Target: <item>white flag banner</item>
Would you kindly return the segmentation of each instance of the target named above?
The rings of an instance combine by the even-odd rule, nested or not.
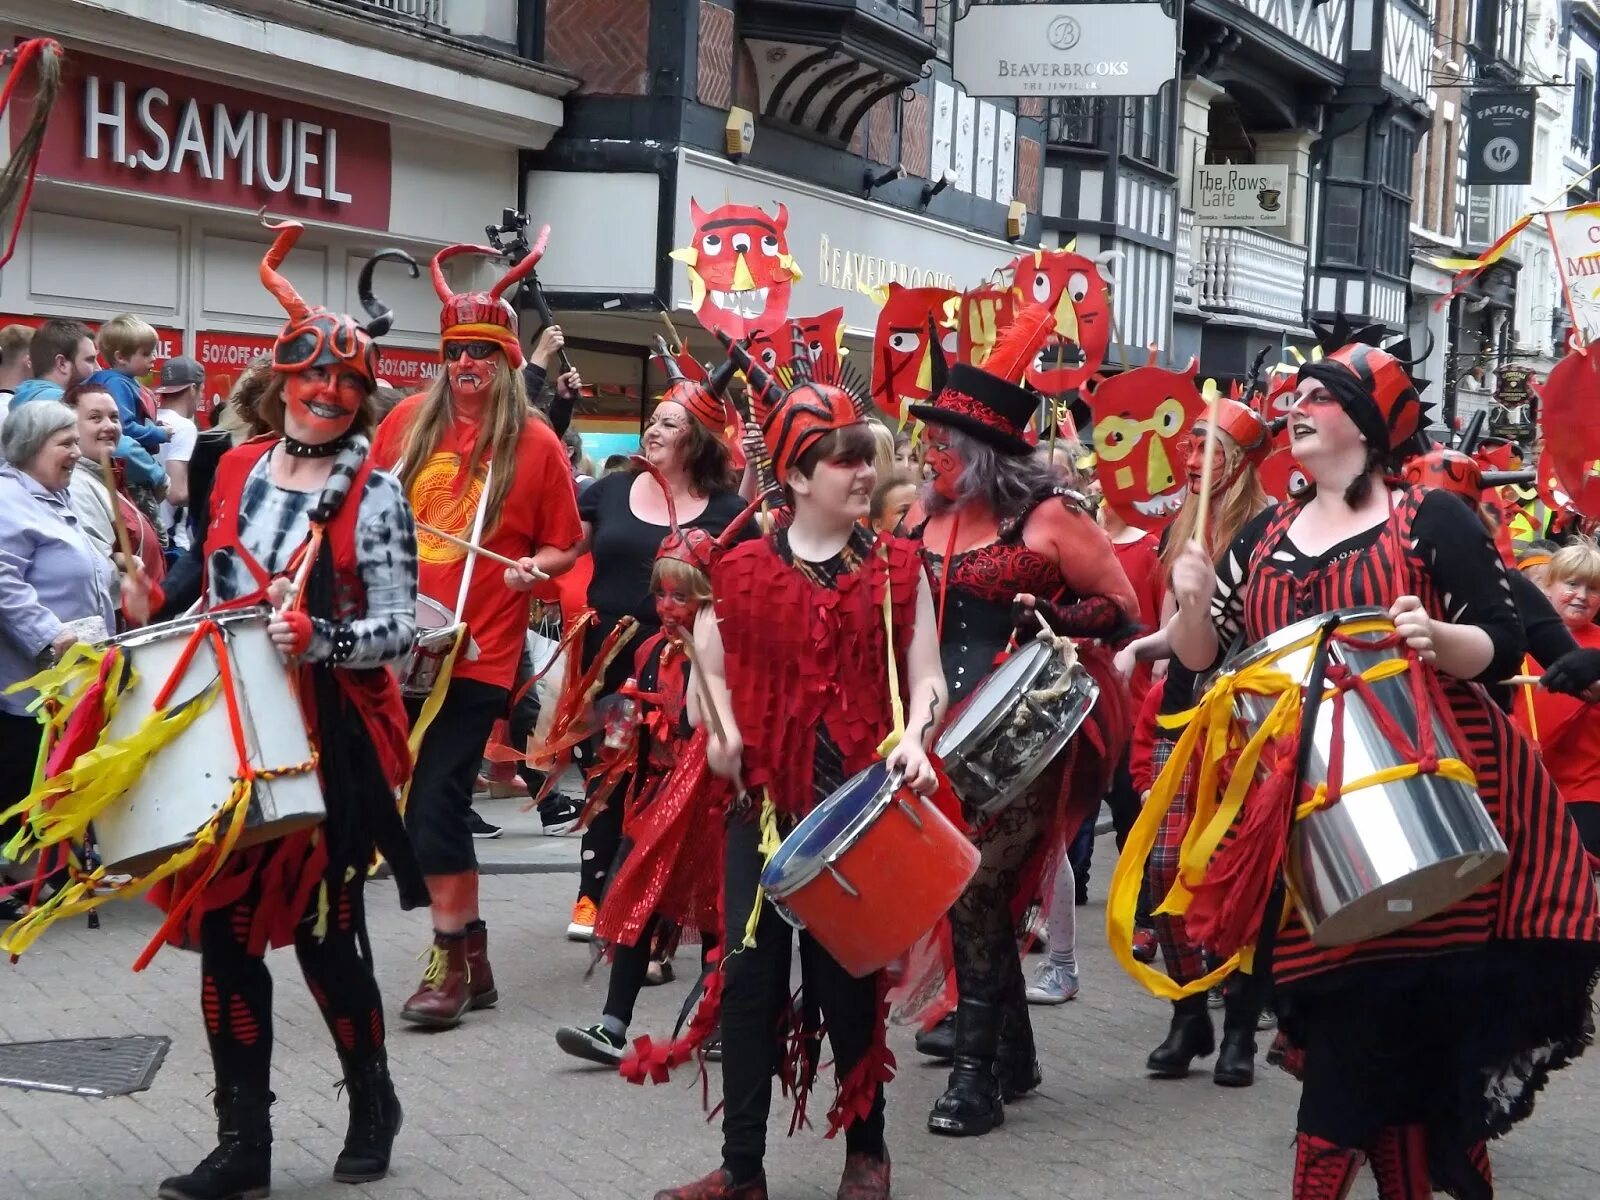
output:
[[[1558,273],[1573,320],[1586,342],[1600,341],[1600,204],[1590,204],[1544,214],[1557,259]]]

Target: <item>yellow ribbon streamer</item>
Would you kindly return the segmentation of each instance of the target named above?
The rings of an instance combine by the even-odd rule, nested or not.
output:
[[[763,871],[781,846],[781,838],[778,831],[776,809],[769,790],[764,790],[759,818],[760,832],[758,851],[761,855]],[[765,896],[764,890],[758,881],[754,902],[745,927],[741,948],[754,947]]]

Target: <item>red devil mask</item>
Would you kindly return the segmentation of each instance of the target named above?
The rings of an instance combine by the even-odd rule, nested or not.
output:
[[[1586,518],[1600,517],[1600,405],[1595,402],[1600,393],[1600,357],[1591,346],[1569,349],[1543,383],[1533,385],[1540,402],[1539,419],[1542,433],[1544,461],[1539,464],[1541,488],[1547,475],[1546,462],[1570,507]]]
[[[1012,261],[1013,288],[1018,305],[1043,304],[1054,312],[1056,336],[1040,353],[1037,364],[1028,373],[1026,382],[1047,395],[1055,396],[1082,387],[1102,366],[1111,338],[1110,299],[1102,262],[1067,250],[1039,250]]]
[[[691,198],[691,212],[694,228],[691,246],[672,251],[670,257],[686,265],[691,287],[691,303],[698,321],[708,331],[738,340],[779,328],[786,320],[792,284],[802,276],[789,251],[787,239],[787,209],[781,203],[771,217],[759,207],[727,204],[707,214]]]
[[[1480,502],[1482,490],[1482,478],[1479,464],[1470,456],[1457,450],[1436,444],[1426,453],[1407,460],[1403,467],[1403,478],[1414,486],[1447,491],[1459,496],[1474,507]]]
[[[263,224],[278,235],[260,263],[259,273],[262,283],[283,307],[289,318],[278,334],[273,347],[273,370],[286,378],[283,400],[296,428],[295,439],[310,444],[327,444],[346,433],[377,380],[377,351],[374,339],[388,332],[394,314],[374,297],[371,274],[379,261],[401,261],[408,265],[414,278],[420,273],[416,262],[402,250],[381,250],[363,266],[358,279],[357,294],[370,319],[363,325],[351,317],[307,304],[290,282],[277,271],[303,232],[303,225],[293,221],[274,223],[263,220]]]
[[[741,441],[743,423],[737,410],[725,393],[735,371],[734,364],[729,360],[709,376],[685,351],[675,355],[670,352],[664,339],[657,337],[655,358],[661,363],[669,381],[668,387],[658,399],[662,402],[671,401],[679,404],[714,437],[728,447],[735,471],[743,471],[745,464]]]
[[[1017,294],[1009,288],[986,285],[961,294],[957,308],[958,317],[955,361],[982,366],[1000,336],[1012,323],[1018,309]]]
[[[501,346],[511,366],[520,367],[523,363],[516,312],[504,296],[533,272],[544,251],[550,231],[545,225],[526,257],[505,274],[488,292],[453,293],[444,277],[443,264],[454,257],[469,254],[500,258],[503,253],[490,247],[468,244],[452,245],[438,252],[432,262],[432,278],[436,292],[443,305],[440,321],[442,342],[492,342]]]
[[[1102,486],[1104,502],[1128,524],[1154,533],[1175,517],[1189,491],[1182,473],[1184,464],[1183,445],[1192,426],[1204,416],[1207,407],[1195,383],[1193,359],[1184,371],[1171,371],[1147,364],[1099,382],[1089,395],[1097,459],[1096,472]]]
[[[793,318],[786,327],[756,334],[748,342],[748,351],[752,359],[773,375],[781,379],[785,377],[802,345],[817,374],[826,374],[836,370],[840,359],[844,330],[844,309],[839,307],[815,316]],[[794,335],[796,325],[801,335],[798,344]]]
[[[793,365],[792,384],[786,391],[778,380],[754,362],[744,347],[719,334],[735,364],[745,372],[751,395],[752,408],[763,407],[766,415],[760,424],[778,484],[786,484],[793,466],[812,445],[831,432],[865,421],[864,390],[850,366],[837,367],[831,375],[816,374],[804,355],[796,355]]]
[[[872,398],[879,410],[903,423],[908,405],[923,402],[932,396],[940,369],[940,354],[947,365],[953,356],[956,339],[948,328],[947,308],[957,294],[944,288],[907,288],[895,282],[874,290],[882,305],[873,341]]]

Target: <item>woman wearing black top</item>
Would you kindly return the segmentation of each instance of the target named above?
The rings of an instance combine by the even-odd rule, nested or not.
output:
[[[587,600],[598,616],[585,637],[584,665],[592,664],[607,634],[623,616],[632,617],[639,625],[633,644],[640,645],[660,629],[650,586],[652,568],[663,538],[670,532],[667,499],[660,484],[647,471],[635,470],[606,475],[587,488],[579,499],[579,510],[595,568]],[[746,507],[738,493],[729,450],[720,439],[724,412],[721,401],[703,384],[686,381],[675,384],[656,406],[642,437],[642,454],[667,482],[682,530],[699,529],[718,536]],[[573,940],[589,940],[607,878],[621,842],[621,807],[613,804],[593,818],[583,837],[579,892],[567,933]],[[630,650],[618,654],[608,666],[597,698],[614,694],[626,680],[634,658]]]

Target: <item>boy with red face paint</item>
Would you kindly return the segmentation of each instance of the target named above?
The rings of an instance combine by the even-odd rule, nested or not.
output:
[[[960,1136],[984,1134],[1004,1121],[1004,1100],[1020,1098],[1040,1083],[1017,940],[1018,919],[1048,867],[1104,793],[1127,737],[1128,693],[1106,647],[1137,621],[1138,602],[1104,532],[1037,457],[1023,435],[1040,402],[1019,380],[1054,327],[1050,312],[1037,304],[1021,312],[980,369],[957,363],[931,405],[912,406],[911,413],[926,423],[926,462],[933,476],[906,522],[917,531],[937,583],[941,657],[954,704],[970,693],[1007,651],[1014,633],[1031,640],[1042,617],[1057,634],[1080,640],[1077,653],[1102,687],[1093,715],[1070,747],[1032,789],[992,821],[977,820],[981,858],[978,873],[950,913],[957,998],[952,1077],[928,1119],[931,1132]]]
[[[420,522],[520,563],[502,572],[486,570],[454,542],[419,529],[420,592],[464,621],[468,633],[440,705],[419,746],[405,817],[431,892],[434,940],[421,985],[401,1010],[403,1019],[432,1028],[453,1028],[468,1009],[491,1007],[498,999],[487,951],[487,929],[479,914],[477,865],[469,822],[471,797],[485,746],[496,721],[505,714],[524,644],[533,584],[571,568],[582,536],[567,456],[547,420],[531,408],[520,370],[523,362],[516,313],[502,296],[534,268],[542,254],[548,228],[527,257],[485,293],[452,294],[442,264],[465,253],[500,257],[492,248],[458,244],[438,252],[431,265],[435,288],[443,304],[441,326],[444,369],[427,393],[407,397],[380,425],[373,456],[398,474]]]
[[[258,409],[271,433],[246,442],[222,458],[212,486],[205,543],[205,607],[214,610],[272,604],[269,636],[297,671],[302,712],[315,744],[328,815],[322,826],[233,854],[190,905],[191,887],[205,878],[199,863],[152,893],[169,909],[170,941],[200,948],[202,1008],[215,1071],[219,1145],[190,1173],[164,1180],[158,1193],[167,1200],[217,1200],[266,1194],[270,1185],[271,1127],[272,980],[263,959],[266,949],[292,943],[311,991],[335,1039],[350,1099],[350,1129],[334,1170],[334,1179],[357,1183],[383,1177],[402,1115],[387,1069],[382,1005],[366,934],[362,889],[376,847],[392,866],[405,909],[426,904],[427,894],[394,802],[395,791],[410,773],[405,714],[389,664],[405,656],[414,635],[416,564],[412,517],[396,480],[376,469],[367,449],[377,362],[373,338],[388,329],[390,316],[370,295],[371,268],[381,258],[411,259],[399,251],[383,251],[362,271],[358,291],[371,319],[366,325],[305,303],[277,270],[302,230],[288,221],[261,265],[262,281],[290,313],[273,351],[273,376]],[[303,595],[295,596],[291,578],[304,578]]]
[[[707,756],[715,774],[743,784],[726,823],[724,859],[724,959],[694,1023],[703,1027],[721,1015],[723,1106],[722,1166],[700,1180],[656,1193],[656,1200],[767,1200],[763,1164],[774,1071],[803,1099],[816,1069],[810,1048],[823,1036],[814,1017],[794,1020],[788,1004],[793,933],[759,889],[764,844],[787,832],[848,779],[877,759],[879,748],[893,730],[889,650],[908,706],[906,731],[886,759],[918,791],[931,791],[936,778],[923,746],[945,701],[926,574],[910,541],[874,533],[865,522],[874,478],[874,440],[863,419],[861,396],[828,372],[816,380],[802,361],[793,387],[764,414],[763,431],[778,482],[787,490],[794,517],[789,526],[734,548],[713,569],[714,608],[703,609],[695,625],[696,661],[718,712],[709,719],[691,690],[690,718],[710,727]],[[830,1135],[844,1129],[847,1155],[838,1195],[843,1200],[888,1200],[891,1169],[884,1141],[884,1084],[894,1073],[886,1043],[887,981],[884,972],[853,978],[809,933],[801,932],[802,1014],[822,1014],[839,1078],[839,1096],[828,1116]],[[774,381],[737,346],[732,349],[757,398],[777,400]],[[789,1033],[798,1033],[799,1056],[785,1053]]]
[[[646,978],[652,945],[682,924],[699,929],[708,958],[720,939],[721,820],[731,796],[725,783],[708,774],[704,734],[688,725],[687,708],[691,663],[687,647],[698,613],[712,600],[710,570],[754,510],[754,503],[716,538],[700,528],[680,529],[670,488],[662,478],[672,532],[663,541],[652,572],[651,588],[661,628],[638,649],[633,675],[617,694],[637,706],[637,740],[622,752],[634,758],[622,828],[623,852],[598,914],[594,936],[612,946],[612,968],[601,1022],[586,1028],[563,1027],[557,1031],[557,1044],[572,1056],[611,1066],[622,1062],[635,1003]],[[677,1047],[680,1061],[692,1047]]]

